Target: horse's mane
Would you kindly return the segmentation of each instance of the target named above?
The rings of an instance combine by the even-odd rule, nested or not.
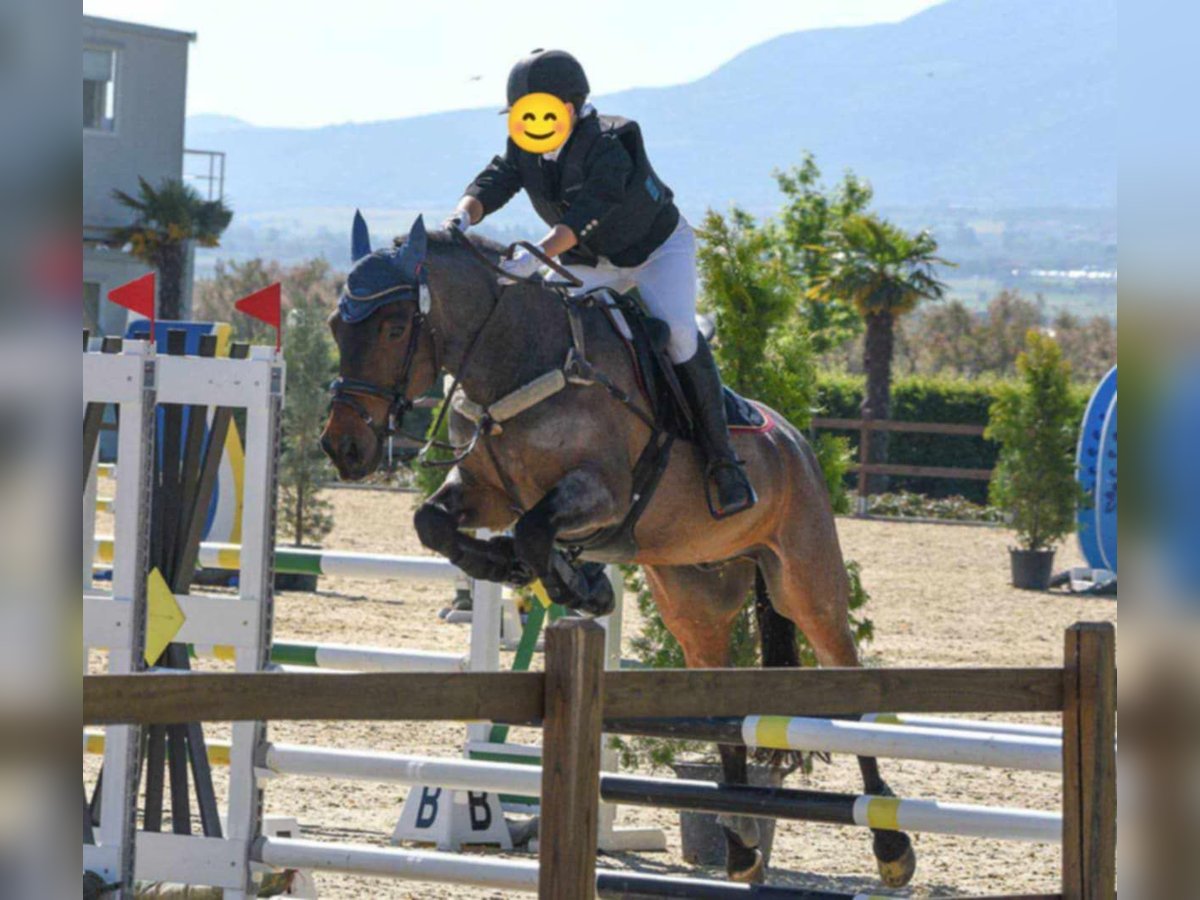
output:
[[[480,250],[499,256],[506,249],[505,245],[501,244],[494,240],[477,233],[469,233],[466,238]],[[434,245],[450,247],[458,247],[458,241],[446,228],[427,231],[427,239],[430,245]],[[395,238],[395,244],[398,246],[407,240],[407,234]]]

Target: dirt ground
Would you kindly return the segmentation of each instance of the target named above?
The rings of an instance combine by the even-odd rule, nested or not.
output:
[[[1116,601],[1014,591],[1007,583],[1008,531],[979,527],[863,521],[843,517],[838,526],[846,557],[860,562],[876,636],[866,653],[870,666],[1061,665],[1064,629],[1074,621],[1116,620]],[[391,583],[344,578],[323,578],[317,594],[283,593],[276,598],[275,637],[439,650],[467,649],[467,626],[445,624],[437,615],[451,593],[445,584]],[[1013,894],[1058,891],[1060,852],[1056,846],[914,834],[919,863],[912,887],[897,896],[934,897],[967,894]],[[266,813],[295,816],[308,839],[388,844],[406,789],[395,786],[281,777],[266,786]],[[777,830],[769,883],[835,891],[880,893],[867,830],[782,821]],[[899,796],[978,804],[1057,810],[1061,795],[1058,775],[885,760],[883,774]],[[363,490],[333,490],[336,527],[324,545],[338,549],[413,554],[422,552],[410,527],[413,495]],[[331,746],[454,756],[461,752],[463,726],[446,724],[284,723],[270,727],[272,740]],[[622,808],[617,824],[654,824],[666,830],[667,853],[605,855],[599,865],[681,876],[722,877],[718,869],[700,869],[681,862],[677,816],[667,811]],[[335,898],[465,898],[505,896],[501,891],[317,874],[321,896]],[[862,787],[853,758],[836,756],[830,765],[818,763],[812,776],[791,775],[789,786],[856,792]],[[1082,564],[1073,541],[1060,551],[1057,568]],[[625,639],[639,630],[637,610],[629,603],[625,613]],[[1053,723],[1051,718],[1025,717],[1029,721]]]

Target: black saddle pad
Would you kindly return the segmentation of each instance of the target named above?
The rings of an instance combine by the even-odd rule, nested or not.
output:
[[[640,297],[635,289],[623,294],[605,289],[591,293],[608,295],[598,302],[603,306],[606,299],[611,298],[624,315],[633,337],[631,344],[638,367],[641,381],[656,409],[658,417],[670,432],[682,437],[690,437],[686,424],[691,414],[679,407],[685,402],[673,384],[676,378],[666,352],[670,327],[663,321],[649,316]],[[726,415],[730,428],[757,429],[765,425],[766,419],[757,407],[726,386],[724,396]],[[613,323],[614,330],[620,335],[620,329]]]
[[[727,386],[724,386],[724,399],[727,422],[730,428],[738,428],[755,429],[762,428],[766,423],[766,418],[759,408]]]

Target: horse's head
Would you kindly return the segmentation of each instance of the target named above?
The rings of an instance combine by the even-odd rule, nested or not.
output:
[[[426,322],[430,299],[424,268],[427,240],[423,221],[419,216],[401,246],[372,251],[366,223],[359,212],[355,215],[352,244],[353,265],[336,310],[328,320],[339,352],[339,376],[331,386],[332,400],[330,413],[320,443],[344,480],[358,480],[374,472],[379,466],[386,438],[395,431],[414,398],[429,389],[437,375],[433,359],[431,334]]]

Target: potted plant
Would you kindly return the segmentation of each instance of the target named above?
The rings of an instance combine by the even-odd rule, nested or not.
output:
[[[723,774],[716,748],[708,743],[613,737],[610,742],[619,751],[622,769],[671,768],[678,778],[721,782]],[[639,567],[623,567],[627,594],[634,596],[644,623],[641,632],[630,641],[636,665],[647,668],[685,668],[683,650],[664,625]],[[691,864],[718,866],[725,864],[725,838],[715,814],[687,811],[679,812],[683,858]],[[779,787],[787,775],[799,769],[806,773],[811,772],[812,754],[781,754],[761,750],[751,756],[748,772],[751,785]],[[760,654],[753,602],[748,602],[735,622],[731,640],[731,665],[737,667],[759,666]],[[846,563],[851,585],[851,625],[858,645],[869,641],[874,633],[872,621],[856,613],[869,598],[862,586],[857,563]],[[775,819],[759,819],[760,850],[768,864],[774,835]],[[797,631],[798,656],[803,666],[816,666],[815,655],[804,636]]]
[[[1076,510],[1081,498],[1074,471],[1075,425],[1079,418],[1069,385],[1070,369],[1055,339],[1031,328],[1026,337],[1026,348],[1016,361],[1021,384],[1004,389],[992,406],[985,437],[1002,445],[999,459],[990,488],[991,502],[1006,511],[1020,546],[1010,549],[1012,584],[1020,589],[1045,590],[1051,581],[1056,544],[1074,529]]]

